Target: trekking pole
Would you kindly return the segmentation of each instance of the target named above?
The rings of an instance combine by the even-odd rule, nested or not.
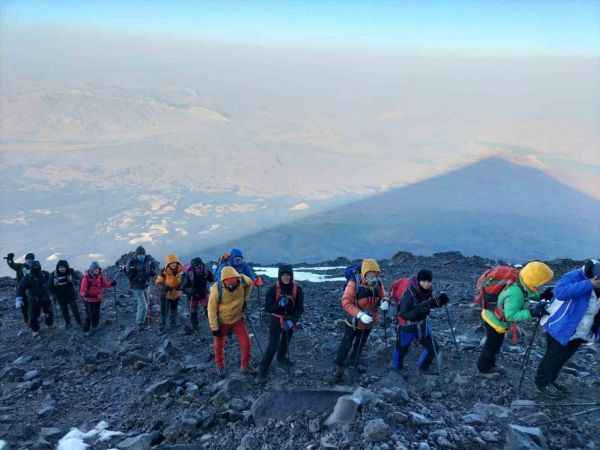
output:
[[[256,332],[249,318],[249,317],[248,313],[246,316],[246,320],[253,335],[256,343],[261,355],[261,360],[264,356],[264,353],[258,337]]]
[[[528,364],[533,344],[537,335],[538,329],[540,324],[541,318],[536,320],[536,321],[533,333],[525,353],[522,360],[522,365],[521,374],[517,390],[517,397],[521,397],[520,396],[522,385],[524,381],[526,369]]]
[[[113,288],[113,306],[115,314],[115,321],[119,326],[119,320],[118,309],[117,302],[118,304],[117,295],[117,289],[116,284]]]
[[[595,407],[597,408],[593,408],[576,413],[571,414],[556,418],[550,421],[543,422],[539,424],[535,425],[539,427],[547,425],[555,424],[564,420],[565,419],[567,419],[584,415],[599,411],[600,411],[600,407]]]
[[[445,306],[446,314],[449,325],[451,332],[455,348],[460,360],[461,360],[462,363],[462,353],[460,352],[460,348],[457,341],[455,332],[453,324],[447,303]]]
[[[387,336],[388,338],[387,331],[387,310],[385,310],[383,311],[384,329],[384,340],[386,351],[388,347],[388,341]]]

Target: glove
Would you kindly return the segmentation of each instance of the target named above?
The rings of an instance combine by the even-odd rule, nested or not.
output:
[[[373,318],[368,314],[365,313],[361,311],[357,314],[356,318],[362,322],[366,325],[368,325],[372,323],[373,322]]]
[[[261,277],[257,277],[254,282],[254,285],[257,287],[261,287],[264,283]]]
[[[448,304],[449,302],[449,298],[447,294],[446,293],[442,293],[437,297],[436,302],[439,307],[442,307]]]
[[[14,253],[8,253],[6,257],[6,259],[10,261],[14,260],[14,255],[15,257]]]
[[[389,301],[385,300],[380,304],[380,309],[383,311],[388,311],[390,306],[390,305]]]
[[[543,300],[551,300],[554,298],[554,294],[553,289],[552,287],[547,287],[540,295],[540,299]]]
[[[278,304],[281,307],[286,307],[288,305],[288,301],[287,297],[283,296],[281,297],[280,298]]]
[[[22,297],[16,297],[15,306],[17,310],[23,306],[23,301]]]
[[[530,312],[533,318],[541,318],[548,313],[546,309],[546,305],[544,302],[540,302],[536,304],[531,306],[530,307]]]
[[[284,327],[286,331],[291,330],[294,328],[294,322],[291,320],[285,320],[284,325]]]
[[[221,329],[217,329],[219,330],[214,330],[212,331],[212,335],[216,337],[222,337],[222,334]]]
[[[115,287],[117,285],[117,281],[116,280],[112,280],[111,283],[111,287]]]

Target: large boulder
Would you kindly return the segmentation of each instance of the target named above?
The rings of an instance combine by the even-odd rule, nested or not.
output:
[[[503,450],[542,450],[548,448],[545,437],[543,434],[541,429],[536,427],[528,427],[511,424],[508,429],[506,444]]]
[[[375,419],[369,421],[365,426],[363,432],[364,437],[367,441],[372,442],[380,442],[385,441],[389,439],[391,435],[391,428],[387,425],[383,419]]]
[[[118,448],[122,450],[150,450],[153,439],[153,435],[149,433],[145,433],[132,437],[128,438],[122,441],[118,444]]]

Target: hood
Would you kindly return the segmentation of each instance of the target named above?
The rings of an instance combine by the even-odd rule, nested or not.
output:
[[[530,290],[535,292],[541,286],[547,283],[553,279],[554,274],[551,268],[543,262],[536,261],[532,261],[525,266],[520,272],[520,279],[523,285]]]
[[[594,277],[600,278],[600,263],[599,261],[594,259],[590,259],[585,262],[585,264],[582,269],[586,277],[586,278],[591,279],[596,278]]]
[[[234,278],[240,278],[240,275],[236,269],[230,266],[224,266],[221,272],[221,276],[220,281],[222,282],[227,279]]]
[[[283,275],[288,273],[291,277],[292,282],[294,279],[293,267],[290,265],[283,265],[279,267],[278,274],[278,281],[282,282],[281,281],[282,274]]]
[[[60,267],[66,267],[67,271],[68,271],[70,267],[69,266],[68,262],[65,260],[59,260],[56,265],[57,272]]]
[[[135,255],[145,255],[146,253],[146,252],[143,246],[138,246],[135,251]]]
[[[176,263],[180,265],[181,265],[181,263],[177,256],[174,254],[169,254],[171,255],[167,255],[165,259],[165,267],[169,265],[169,264]]]
[[[364,278],[367,273],[370,272],[375,272],[379,274],[380,272],[380,267],[378,263],[375,259],[365,259],[362,261],[361,270],[361,276]]]
[[[239,249],[235,248],[231,249],[231,250],[229,254],[230,258],[240,257],[243,258],[243,252]]]
[[[102,270],[98,262],[97,261],[93,261],[90,265],[88,271],[89,272],[91,273],[97,269],[98,269]]]

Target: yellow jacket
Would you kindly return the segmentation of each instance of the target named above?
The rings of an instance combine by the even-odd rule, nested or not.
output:
[[[221,270],[221,278],[218,282],[213,284],[210,290],[208,305],[208,317],[210,329],[215,332],[219,329],[221,324],[232,324],[243,318],[244,306],[252,291],[252,280],[248,277],[244,275],[240,275],[233,267],[227,266]],[[225,287],[223,281],[229,278],[239,278],[240,284],[236,290],[231,292]],[[222,297],[219,302],[219,289],[222,293]]]
[[[166,257],[165,262],[165,267],[157,277],[155,281],[156,285],[162,285],[167,289],[166,298],[170,300],[176,300],[180,298],[182,294],[182,290],[179,289],[183,281],[184,269],[181,263],[178,259],[176,255],[172,254]],[[175,271],[171,270],[168,266],[173,263],[177,263],[177,267]]]

